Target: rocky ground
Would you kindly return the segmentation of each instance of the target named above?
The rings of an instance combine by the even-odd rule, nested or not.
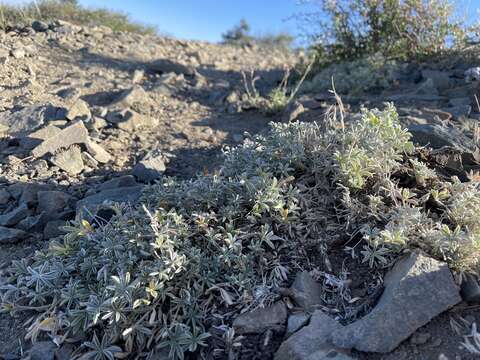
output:
[[[256,133],[266,130],[270,121],[295,120],[310,121],[320,118],[334,101],[328,91],[302,95],[286,113],[269,118],[255,110],[242,108],[243,83],[241,74],[254,68],[261,79],[256,83],[261,91],[271,89],[281,81],[285,67],[295,63],[295,56],[284,52],[248,47],[233,47],[126,33],[113,33],[105,27],[87,28],[60,22],[48,28],[44,24],[0,34],[0,131],[3,137],[0,146],[0,267],[44,247],[48,240],[62,235],[60,227],[81,212],[87,217],[91,211],[108,218],[100,206],[106,201],[136,201],[144,185],[166,175],[187,178],[206,171],[214,171],[220,160],[222,146],[242,143],[245,132]],[[474,281],[461,300],[458,289],[458,279],[454,279],[446,266],[416,253],[391,269],[385,280],[383,293],[372,294],[367,291],[363,277],[351,285],[370,312],[360,320],[344,326],[325,315],[321,305],[321,288],[307,273],[298,274],[289,294],[296,305],[277,303],[273,307],[239,317],[234,323],[237,333],[245,338],[239,358],[248,359],[397,359],[472,359],[476,357],[459,347],[466,330],[454,325],[465,320],[466,328],[480,319],[475,303],[480,297],[480,290]],[[476,100],[477,82],[464,74],[472,64],[459,62],[450,64],[408,65],[399,70],[395,86],[361,97],[343,96],[348,116],[353,116],[360,105],[379,106],[392,100],[417,143],[439,149],[429,158],[447,171],[464,178],[476,176],[480,165],[477,149],[480,108]],[[28,352],[31,345],[22,338],[27,316],[15,318],[0,314],[0,358],[17,359],[28,353],[32,359],[69,359],[47,344],[41,343]],[[340,271],[341,262],[333,265]],[[355,349],[347,352],[338,348]]]

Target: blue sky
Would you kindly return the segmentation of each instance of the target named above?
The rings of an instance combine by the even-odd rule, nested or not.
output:
[[[295,20],[288,20],[293,14],[314,9],[313,5],[298,5],[299,0],[79,0],[81,4],[91,7],[104,7],[122,11],[130,14],[132,19],[145,23],[156,25],[160,31],[179,38],[215,41],[220,41],[222,33],[229,29],[242,18],[246,18],[251,26],[253,34],[272,33],[284,31],[297,35],[298,31]],[[470,21],[476,20],[479,15],[480,0],[453,0],[458,6],[460,15]],[[19,3],[27,0],[0,0],[0,2]],[[314,3],[319,0],[308,0]]]
[[[238,22],[242,17],[247,19],[251,26],[253,33],[277,32],[284,31],[295,32],[295,22],[285,20],[300,9],[296,0],[136,0],[116,0],[79,0],[83,4],[89,6],[98,6],[122,10],[131,14],[131,18],[150,24],[157,25],[160,30],[180,38],[216,41],[221,40],[221,34]]]

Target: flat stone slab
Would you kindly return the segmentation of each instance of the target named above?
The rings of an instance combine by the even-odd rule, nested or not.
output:
[[[378,303],[370,313],[361,319],[343,328],[332,331],[332,343],[338,347],[368,352],[388,353],[393,350],[403,341],[413,334],[417,329],[426,324],[435,317],[461,301],[460,295],[447,264],[428,257],[419,252],[414,252],[399,260],[386,276],[384,281],[385,289]]]

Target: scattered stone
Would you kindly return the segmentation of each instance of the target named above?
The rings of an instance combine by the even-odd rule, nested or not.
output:
[[[296,304],[306,310],[310,310],[317,305],[322,303],[322,295],[323,291],[321,285],[312,278],[308,272],[304,271],[297,274],[293,284],[291,288],[292,292],[292,297]]]
[[[91,214],[95,214],[99,207],[101,205],[105,202],[128,203],[135,203],[140,197],[143,186],[138,186],[120,187],[120,188],[105,190],[98,193],[94,195],[89,196],[77,202],[76,208],[78,213],[85,217],[89,217],[89,213]]]
[[[149,96],[142,87],[138,85],[134,85],[134,86],[128,89],[121,92],[117,97],[109,106],[117,109],[121,109],[131,107],[136,104],[140,104],[143,106],[149,105]]]
[[[77,99],[68,109],[66,116],[67,119],[72,121],[77,119],[84,120],[89,120],[91,118],[91,114],[89,106],[85,101],[81,99]]]
[[[11,50],[10,55],[16,59],[23,59],[25,57],[26,53],[24,49],[22,48],[18,48]]]
[[[21,205],[9,212],[0,216],[0,226],[13,226],[15,225],[30,215],[30,211],[27,205],[25,204],[21,204]]]
[[[393,350],[419,328],[441,313],[458,303],[461,299],[451,273],[446,264],[425,256],[419,252],[414,252],[399,260],[386,276],[384,281],[385,289],[378,303],[370,313],[361,319],[343,328],[333,331],[332,336],[333,344],[339,347],[349,349],[354,348],[360,351],[386,353]]]
[[[276,353],[274,359],[277,360],[294,360],[321,359],[329,353],[335,356],[332,352],[344,354],[347,357],[347,352],[335,349],[331,344],[331,334],[335,331],[343,328],[342,325],[318,309],[312,316],[309,325],[302,328],[284,341]],[[314,353],[316,357],[311,357]],[[348,357],[344,359],[352,359]]]
[[[61,151],[56,154],[50,159],[52,163],[68,173],[70,175],[74,175],[78,174],[84,170],[84,165],[82,156],[82,152],[78,146],[71,146],[70,148],[64,151]]]
[[[451,77],[451,73],[442,71],[434,70],[423,70],[422,73],[422,77],[424,78],[432,81],[434,86],[440,91],[450,88],[454,83],[453,79]]]
[[[49,239],[57,237],[62,235],[66,233],[62,229],[62,227],[66,225],[66,222],[62,220],[53,220],[48,222],[45,226],[43,233],[44,239]]]
[[[289,123],[294,121],[298,119],[298,118],[305,110],[304,106],[300,102],[294,101],[296,102],[291,102],[286,108],[282,116],[282,122]]]
[[[135,177],[139,180],[145,182],[150,182],[157,179],[161,178],[166,168],[164,161],[164,157],[162,153],[158,150],[153,150],[146,155],[142,160],[135,165],[132,172]]]
[[[47,121],[55,117],[56,117],[56,108],[50,105],[31,105],[33,106],[28,106],[18,111],[12,113],[8,112],[0,112],[0,125],[9,128],[8,133],[9,135],[20,138],[25,136],[38,129]]]
[[[81,96],[81,91],[75,87],[70,87],[58,91],[56,94],[60,97],[65,100],[74,102],[77,99]],[[66,112],[65,115],[66,117]]]
[[[49,125],[31,133],[25,137],[20,139],[20,145],[23,149],[30,150],[42,143],[42,141],[54,136],[58,135],[61,131],[61,129],[53,125]]]
[[[16,225],[16,228],[28,232],[41,232],[45,225],[48,220],[48,218],[44,212],[40,214],[33,216],[29,216],[21,221]]]
[[[11,197],[10,193],[6,190],[4,189],[0,189],[0,205],[6,205]]]
[[[38,192],[44,190],[48,190],[49,186],[45,184],[27,183],[17,183],[9,186],[8,191],[17,201],[18,199],[19,204],[26,204],[30,206],[35,206],[38,200],[37,195]]]
[[[26,239],[28,236],[28,234],[22,230],[0,226],[0,244],[10,244],[17,243],[22,240]]]
[[[114,124],[119,128],[128,132],[132,132],[139,129],[152,127],[158,124],[156,120],[148,116],[143,115],[129,109],[123,109],[125,110],[115,111],[109,112],[107,116],[107,121]]]
[[[37,32],[45,32],[49,30],[49,25],[46,23],[42,21],[38,20],[34,20],[31,25],[33,29]]]
[[[281,300],[271,306],[263,308],[258,308],[252,311],[240,315],[233,321],[233,326],[237,334],[260,334],[269,329],[276,329],[283,328],[287,320],[287,310],[285,305]]]
[[[38,342],[34,343],[31,349],[29,350],[30,360],[54,360],[55,351],[57,347],[56,346],[52,341],[41,341],[43,342]]]
[[[64,148],[68,148],[74,144],[78,144],[87,143],[89,139],[88,135],[88,131],[84,125],[83,121],[78,121],[63,129],[58,133],[46,139],[39,145],[32,150],[32,155],[36,157],[40,157],[48,153],[53,154],[59,149]]]
[[[411,344],[416,345],[422,345],[427,343],[431,338],[431,334],[427,332],[417,332],[413,334],[410,339]]]
[[[468,152],[471,148],[467,145],[472,142],[456,128],[447,128],[437,125],[412,125],[407,128],[412,135],[412,141],[416,144],[422,146],[429,146],[436,149],[445,146],[451,147]]]
[[[136,69],[133,74],[132,78],[132,82],[135,84],[137,84],[141,82],[144,77],[144,70],[140,69]]]
[[[308,313],[298,313],[290,315],[288,318],[286,335],[287,337],[291,335],[300,329],[307,324],[310,318],[310,315],[306,314]]]
[[[135,186],[139,185],[136,181],[135,177],[131,175],[124,175],[110,180],[102,183],[99,187],[100,191],[118,188]]]
[[[461,291],[461,295],[464,301],[469,303],[476,304],[480,303],[480,286],[477,276],[467,273],[462,274]]]
[[[195,68],[188,66],[172,61],[168,59],[159,59],[150,63],[148,66],[151,71],[163,73],[168,73],[172,72],[178,74],[182,74],[187,76],[191,76],[195,75]]]
[[[91,125],[94,129],[99,130],[104,128],[108,126],[108,124],[106,120],[100,117],[95,116],[92,118]]]
[[[104,164],[110,162],[112,159],[111,155],[98,144],[90,140],[88,140],[85,144],[87,152],[98,162]]]
[[[38,203],[37,212],[44,212],[49,220],[56,220],[60,219],[65,211],[69,209],[72,204],[73,200],[71,196],[63,192],[59,191],[38,191]]]

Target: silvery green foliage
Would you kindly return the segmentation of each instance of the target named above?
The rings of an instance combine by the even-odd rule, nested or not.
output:
[[[305,92],[326,91],[332,88],[332,79],[336,90],[339,94],[359,94],[375,88],[386,88],[392,85],[400,68],[398,64],[394,61],[387,61],[380,55],[371,55],[356,60],[331,64],[327,67],[321,70],[309,81],[305,82],[303,89]]]
[[[34,341],[41,332],[47,332],[58,342],[78,334],[85,334],[86,339],[79,351],[85,358],[100,359],[142,354],[155,358],[155,352],[166,349],[172,358],[182,359],[187,352],[208,352],[209,326],[228,324],[236,313],[276,300],[276,287],[284,285],[291,270],[310,266],[309,260],[328,259],[324,251],[332,241],[360,232],[364,238],[350,249],[373,267],[388,265],[400,252],[419,246],[435,256],[447,260],[455,269],[476,266],[478,235],[478,189],[476,185],[442,181],[431,171],[416,188],[399,186],[398,172],[415,179],[426,172],[422,164],[405,161],[412,148],[409,135],[399,124],[394,108],[390,105],[385,111],[364,111],[360,121],[345,128],[337,124],[317,123],[272,124],[270,134],[249,138],[242,146],[226,149],[224,165],[219,172],[184,181],[167,178],[145,190],[141,204],[135,207],[115,206],[115,215],[107,225],[92,225],[80,219],[67,228],[68,233],[62,240],[51,241],[47,250],[37,252],[33,258],[14,262],[9,271],[8,285],[2,287],[1,297],[3,310],[10,312],[33,309],[41,313],[29,330],[29,337]],[[440,215],[432,216],[428,207],[432,202]]]

